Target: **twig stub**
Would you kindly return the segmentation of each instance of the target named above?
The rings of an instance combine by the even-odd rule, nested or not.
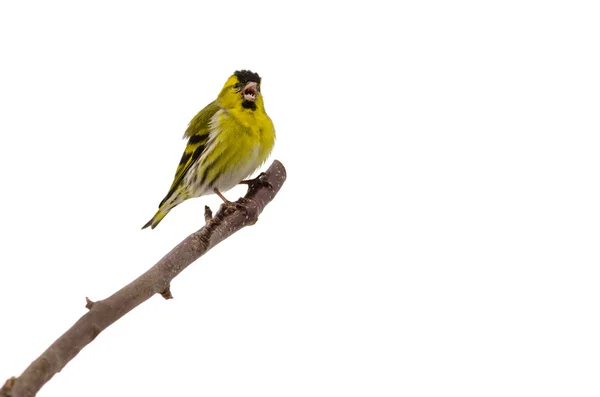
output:
[[[207,223],[212,219],[213,215],[212,211],[208,205],[205,205],[205,210],[204,214],[205,222]]]
[[[89,310],[91,310],[95,302],[94,302],[87,297],[85,298],[86,300],[86,305],[85,307]]]
[[[165,290],[160,293],[163,298],[167,300],[172,299],[173,299],[173,296],[170,289],[170,283],[166,288]]]

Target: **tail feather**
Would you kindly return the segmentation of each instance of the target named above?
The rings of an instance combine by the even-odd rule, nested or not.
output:
[[[168,214],[169,210],[167,210],[159,209],[150,221],[149,221],[141,228],[144,229],[150,226],[152,230],[153,229],[159,224],[164,217]]]

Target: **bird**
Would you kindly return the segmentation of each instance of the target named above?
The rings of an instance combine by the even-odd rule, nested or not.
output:
[[[249,70],[237,70],[229,77],[215,100],[206,106],[192,118],[182,138],[187,140],[187,144],[176,171],[174,179],[168,192],[159,205],[158,211],[141,229],[151,227],[153,230],[174,207],[188,199],[215,193],[226,203],[230,203],[221,193],[234,187],[256,171],[266,160],[272,151],[276,137],[273,122],[265,111],[263,97],[261,93],[261,76]]]

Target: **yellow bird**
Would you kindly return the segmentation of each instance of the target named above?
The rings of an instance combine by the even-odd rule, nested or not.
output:
[[[215,193],[224,201],[228,202],[221,193],[232,188],[257,170],[266,160],[274,146],[275,138],[275,131],[273,123],[265,111],[263,99],[260,89],[261,81],[259,75],[248,70],[241,70],[234,73],[226,82],[217,98],[198,113],[191,121],[184,135],[184,139],[188,139],[187,145],[176,171],[175,177],[169,191],[160,204],[158,210],[151,220],[141,228],[155,228],[171,209],[187,199]]]

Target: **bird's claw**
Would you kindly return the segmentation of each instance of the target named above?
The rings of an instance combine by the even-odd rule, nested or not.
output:
[[[260,186],[268,187],[268,188],[272,189],[273,187],[271,183],[268,180],[266,173],[262,172],[256,177],[256,178],[248,180],[241,181],[240,184],[245,184],[252,188]]]

